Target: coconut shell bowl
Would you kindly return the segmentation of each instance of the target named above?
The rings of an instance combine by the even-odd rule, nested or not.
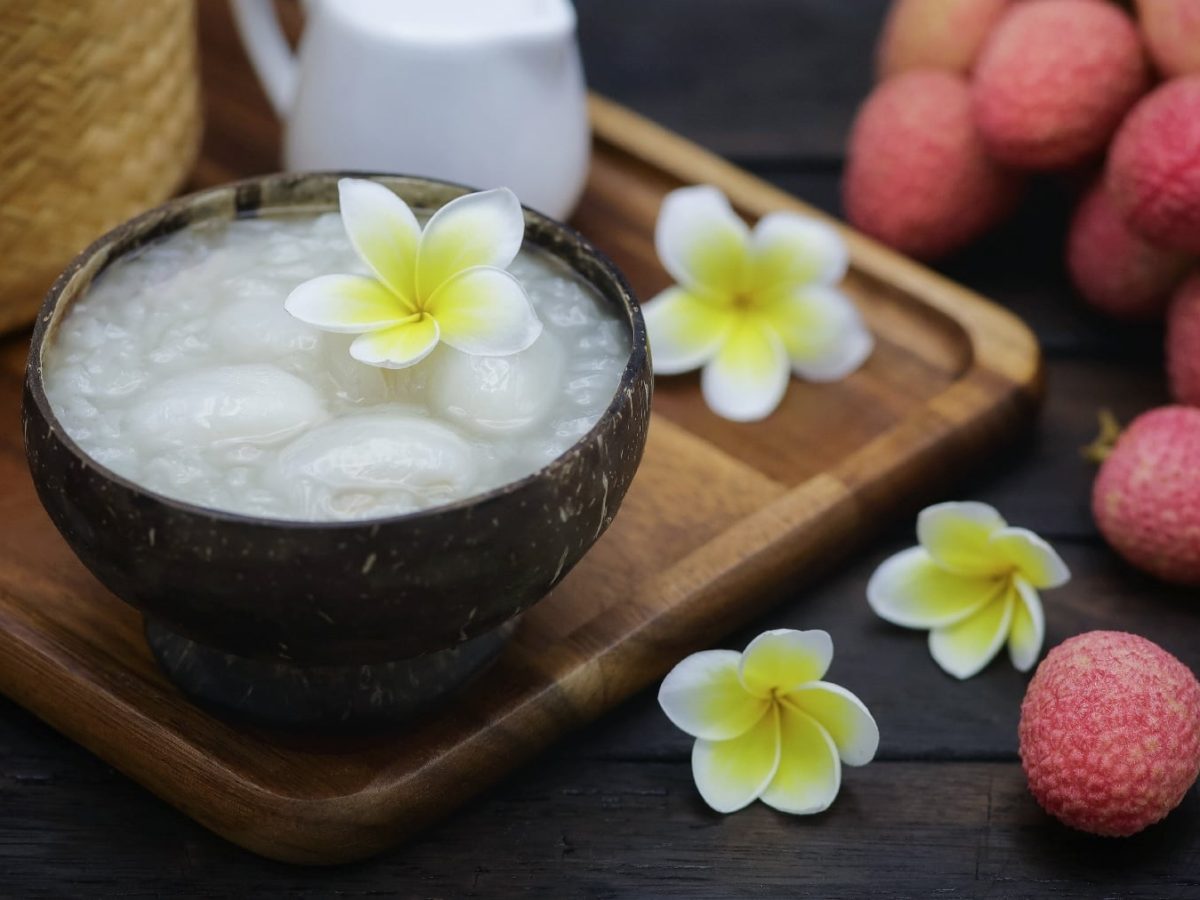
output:
[[[590,283],[628,326],[630,352],[615,396],[595,426],[566,452],[533,475],[460,502],[400,516],[347,522],[295,522],[238,515],[172,500],[124,479],[88,457],[65,432],[49,404],[43,385],[43,356],[66,312],[111,262],[173,232],[213,219],[332,210],[337,207],[337,173],[306,173],[260,177],[173,200],[109,232],[81,253],[56,281],[44,301],[33,335],[24,388],[23,420],[28,461],[41,502],[78,557],[107,588],[143,613],[148,643],[164,672],[192,699],[225,714],[275,726],[337,728],[395,723],[436,704],[485,669],[500,654],[521,613],[549,593],[609,526],[637,470],[646,440],[652,386],[646,334],[634,297],[616,268],[574,230],[527,209],[525,240],[562,260]],[[415,208],[433,209],[468,191],[464,187],[418,178],[374,175]]]

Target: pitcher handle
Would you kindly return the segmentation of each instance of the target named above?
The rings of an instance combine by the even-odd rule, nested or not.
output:
[[[294,100],[298,79],[297,62],[275,13],[272,0],[233,0],[232,7],[237,27],[248,55],[267,96],[279,117],[284,120],[288,117]]]

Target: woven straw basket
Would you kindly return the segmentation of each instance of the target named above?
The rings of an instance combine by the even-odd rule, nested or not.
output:
[[[0,0],[0,331],[8,331],[32,321],[41,297],[70,258],[103,232],[176,191],[192,167],[198,147],[200,123],[193,0]]]

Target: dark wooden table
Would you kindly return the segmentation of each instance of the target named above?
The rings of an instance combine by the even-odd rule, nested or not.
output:
[[[397,852],[352,868],[305,870],[263,861],[215,837],[7,701],[0,701],[0,896],[119,896],[708,897],[1200,897],[1200,804],[1195,789],[1168,821],[1134,838],[1109,842],[1069,831],[1044,816],[1028,794],[1016,754],[1016,722],[1026,679],[1001,662],[968,683],[956,683],[933,666],[920,635],[890,628],[870,615],[864,585],[879,560],[912,541],[912,522],[896,522],[892,534],[824,583],[796,593],[773,614],[726,642],[736,649],[765,627],[825,628],[838,647],[832,675],[868,702],[883,731],[879,759],[866,769],[849,770],[835,807],[816,818],[788,818],[759,805],[727,818],[708,811],[690,783],[690,739],[668,724],[648,691]],[[854,108],[869,88],[872,46],[884,5],[881,0],[577,0],[591,85],[826,209],[836,211],[844,141]],[[1033,325],[1046,347],[1049,393],[1042,421],[1021,448],[987,464],[966,484],[945,484],[944,495],[991,501],[1014,523],[1032,527],[1056,544],[1076,575],[1070,586],[1047,596],[1048,645],[1093,627],[1143,633],[1200,669],[1200,620],[1195,596],[1159,585],[1120,564],[1098,538],[1087,508],[1092,472],[1077,451],[1094,433],[1097,407],[1109,406],[1125,419],[1164,400],[1159,329],[1112,326],[1082,309],[1063,277],[1060,253],[1070,187],[1040,184],[1025,211],[1007,228],[942,267],[951,276],[1013,308]],[[261,128],[267,107],[234,48],[222,0],[200,0],[210,55],[205,74],[210,85],[241,79],[244,105],[210,124],[209,158],[245,167],[238,128]],[[254,159],[253,168],[272,169],[272,159]]]

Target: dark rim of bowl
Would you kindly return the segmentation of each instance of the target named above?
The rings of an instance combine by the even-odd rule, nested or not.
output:
[[[233,219],[258,217],[260,211],[283,213],[289,206],[265,206],[242,210],[238,198],[244,192],[255,192],[270,183],[297,183],[312,179],[362,178],[384,182],[402,180],[432,184],[466,192],[479,190],[456,182],[421,176],[351,170],[322,170],[293,173],[274,173],[229,182],[172,199],[129,220],[103,234],[73,258],[45,295],[32,333],[26,373],[32,399],[60,442],[87,468],[122,487],[182,513],[235,524],[315,530],[352,530],[384,524],[421,521],[484,505],[519,491],[565,467],[599,436],[606,422],[624,406],[623,397],[649,368],[645,327],[638,301],[627,280],[610,258],[573,227],[523,205],[524,212],[552,231],[557,230],[591,257],[616,285],[624,305],[631,338],[630,354],[612,399],[592,428],[562,453],[531,474],[460,500],[400,515],[346,520],[298,520],[249,515],[203,506],[172,498],[133,482],[102,465],[77,445],[54,413],[43,385],[43,358],[55,310],[72,279],[105,247],[158,225],[161,231],[133,249],[140,249],[197,222],[217,219],[184,220],[182,215],[203,198],[228,194],[233,201]],[[541,251],[553,256],[611,302],[611,298],[576,267],[573,261],[535,243]],[[127,251],[113,257],[92,279],[99,278],[107,267],[125,256]],[[299,205],[295,208],[322,212],[320,207]],[[91,284],[72,301],[81,298]],[[65,310],[55,323],[60,325]]]

